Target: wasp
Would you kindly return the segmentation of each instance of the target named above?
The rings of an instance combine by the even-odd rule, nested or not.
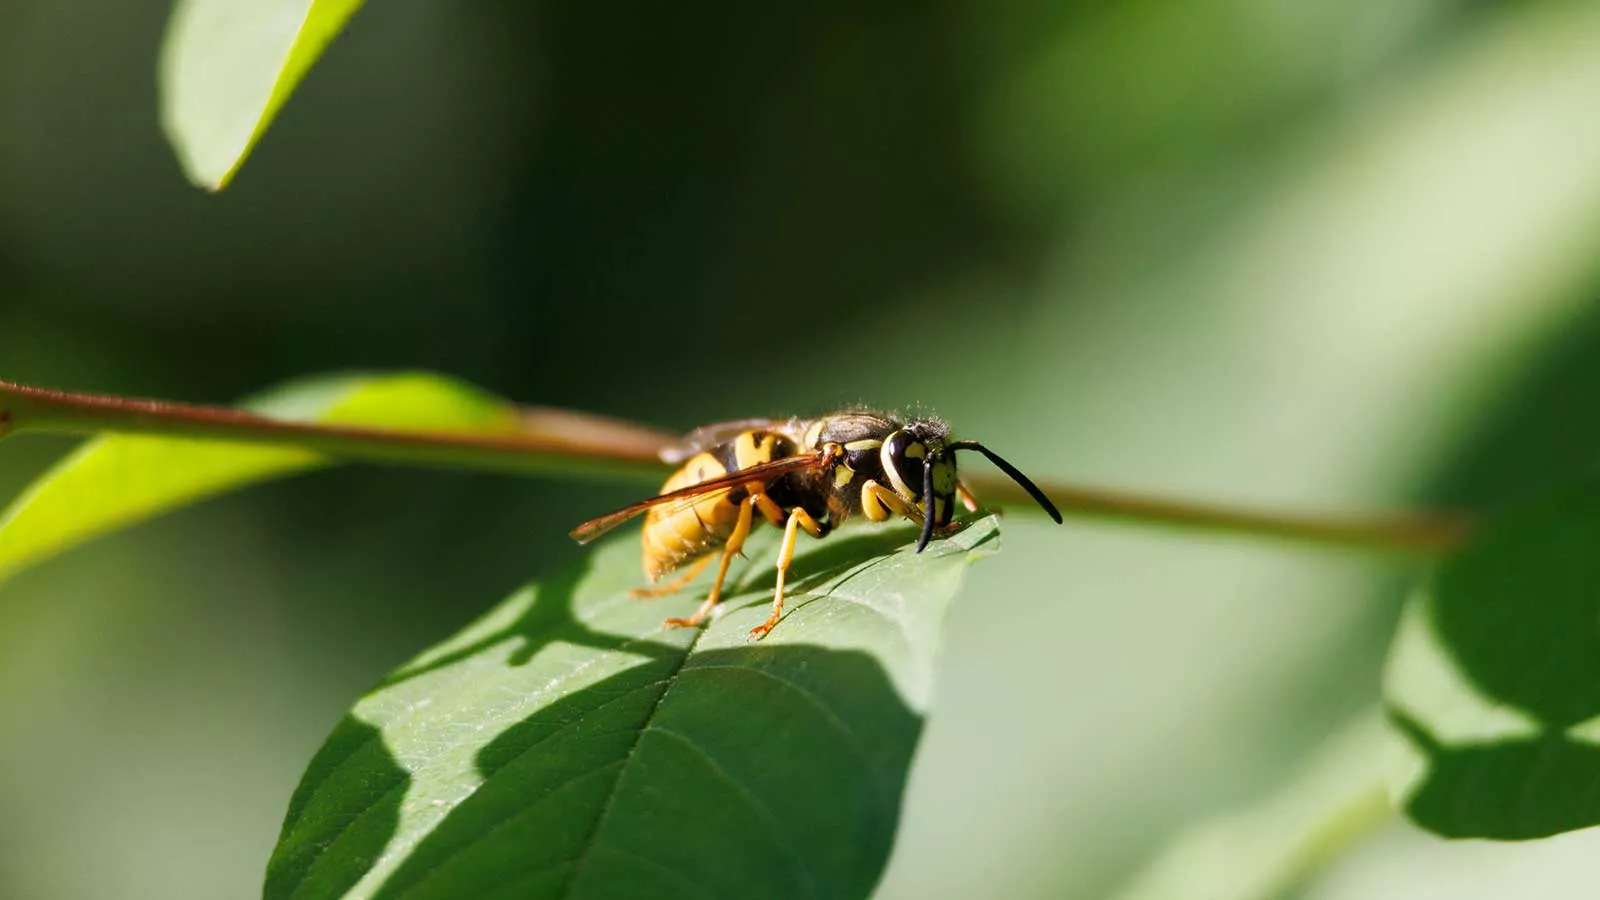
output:
[[[570,533],[582,544],[641,514],[646,516],[642,534],[644,572],[652,584],[683,568],[681,576],[661,587],[636,589],[635,596],[662,596],[686,587],[715,559],[719,564],[709,595],[690,617],[667,619],[670,627],[698,627],[718,605],[731,559],[739,554],[754,525],[762,521],[783,529],[770,615],[749,633],[752,639],[763,638],[781,620],[786,579],[800,530],[820,540],[845,520],[859,515],[879,524],[900,517],[921,526],[915,550],[920,554],[938,530],[950,532],[957,502],[976,512],[977,502],[958,477],[955,453],[977,450],[1017,483],[1059,524],[1063,518],[1049,498],[1015,467],[975,440],[951,440],[948,425],[932,417],[903,421],[879,412],[848,411],[812,419],[753,419],[703,426],[660,454],[665,462],[681,464],[655,496],[584,523]]]

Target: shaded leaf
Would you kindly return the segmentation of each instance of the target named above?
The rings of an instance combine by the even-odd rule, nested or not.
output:
[[[267,874],[267,898],[400,897],[863,897],[874,887],[890,850],[910,761],[928,708],[940,623],[970,558],[995,546],[997,523],[988,517],[916,555],[908,528],[863,528],[805,545],[796,558],[788,614],[766,640],[751,645],[745,633],[765,617],[772,577],[770,532],[746,548],[754,562],[733,573],[726,612],[704,630],[661,630],[662,618],[692,611],[706,585],[661,600],[641,601],[627,595],[641,580],[636,536],[608,540],[578,568],[519,593],[467,629],[401,669],[360,702],[313,763],[295,794]]]
[[[1433,584],[1413,597],[1403,617],[1385,678],[1386,701],[1396,740],[1390,788],[1407,814],[1422,826],[1445,836],[1529,839],[1600,824],[1600,589],[1600,482],[1594,478],[1525,503],[1488,523],[1469,545],[1444,563]]]
[[[108,434],[90,440],[43,475],[0,515],[0,579],[22,567],[98,535],[223,491],[328,464],[326,459],[308,450],[179,438]],[[490,433],[514,433],[520,427],[512,407],[480,391],[451,380],[425,373],[381,376],[355,375],[314,378],[294,382],[244,403],[246,409],[283,419],[397,428],[423,428]]]
[[[225,186],[314,62],[360,6],[363,0],[177,0],[165,34],[159,77],[162,123],[188,177],[197,185],[214,190]]]

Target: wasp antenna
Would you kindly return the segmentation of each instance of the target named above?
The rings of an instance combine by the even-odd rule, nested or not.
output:
[[[1029,479],[1021,472],[997,454],[976,441],[959,441],[948,444],[948,449],[954,450],[963,449],[972,449],[980,452],[1027,492],[1056,523],[1062,523],[1063,519],[1059,511],[1044,493]]]
[[[923,489],[924,519],[916,546],[915,553],[921,553],[930,541],[934,529],[935,511],[934,507],[933,454],[929,453],[924,457],[923,470]]]

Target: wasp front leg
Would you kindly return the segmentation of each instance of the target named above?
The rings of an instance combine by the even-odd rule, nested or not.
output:
[[[956,498],[968,514],[977,513],[980,508],[977,500],[965,484],[958,481],[956,485]],[[964,527],[963,523],[952,516],[951,520],[939,527],[939,533],[944,536],[953,535]],[[939,515],[943,516],[942,509]]]
[[[884,487],[872,479],[868,479],[863,485],[861,492],[861,505],[864,513],[870,521],[879,522],[887,521],[892,515],[902,516],[920,525],[924,517],[922,511],[918,509],[892,490]]]
[[[790,510],[786,524],[777,565],[776,585],[770,614],[765,622],[750,631],[750,638],[755,641],[765,637],[781,618],[783,607],[786,574],[791,563],[797,541],[798,530],[802,528],[814,538],[821,538],[824,533],[822,525],[802,507],[796,506]]]
[[[976,513],[979,509],[979,505],[976,498],[967,487],[964,483],[958,481],[956,489],[958,497],[968,513]]]
[[[899,515],[919,525],[923,522],[924,513],[893,491],[869,479],[863,486],[861,494],[861,506],[868,519],[877,522],[886,521],[894,515]],[[978,507],[975,499],[965,487],[958,484],[957,496],[970,513],[977,511]],[[960,530],[962,526],[960,522],[952,521],[940,527],[940,533],[948,535]],[[946,502],[944,498],[936,498],[936,514],[942,516],[943,512],[942,503]]]

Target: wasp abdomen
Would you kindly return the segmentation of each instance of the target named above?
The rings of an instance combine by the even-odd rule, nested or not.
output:
[[[646,514],[642,538],[644,572],[652,581],[723,546],[733,531],[738,519],[739,505],[747,494],[743,489],[709,494],[679,506],[655,507]],[[664,483],[659,493],[667,493],[793,454],[793,443],[781,435],[753,429],[742,433],[733,439],[695,454]]]

